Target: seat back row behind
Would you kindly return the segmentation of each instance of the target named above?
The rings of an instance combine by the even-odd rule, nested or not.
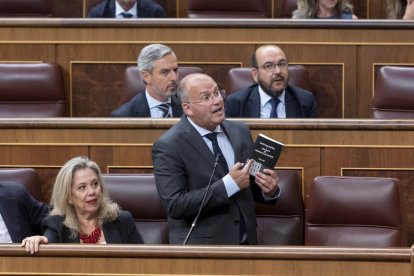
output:
[[[67,112],[66,99],[61,66],[55,63],[0,63],[0,118],[66,117]],[[413,90],[414,68],[407,66],[383,66],[378,71],[376,79],[372,104],[372,117],[380,119],[401,118],[414,118],[414,101]],[[121,105],[145,89],[136,66],[130,66],[125,71],[123,85],[117,106]],[[245,88],[255,83],[251,73],[251,69],[247,67],[229,69],[225,88],[228,95]],[[312,91],[310,78],[306,67],[299,65],[289,65],[289,84],[295,86]],[[183,66],[179,68],[179,80],[189,74],[202,72],[201,67]]]
[[[258,239],[258,243],[262,245],[296,245],[374,247],[398,247],[407,246],[405,218],[402,207],[403,203],[399,193],[399,183],[398,179],[379,177],[318,177],[313,181],[307,206],[306,216],[302,196],[302,187],[301,180],[297,173],[293,171],[278,170],[281,195],[276,205],[256,204],[256,212]],[[146,244],[168,244],[168,227],[167,216],[159,199],[153,174],[103,174],[103,180],[108,188],[110,198],[119,204],[122,208],[131,212],[138,228]],[[30,168],[19,168],[15,169],[0,169],[0,182],[15,183],[22,183],[35,198],[42,201],[39,177],[36,171]]]
[[[103,174],[103,180],[108,187],[111,199],[118,203],[122,208],[131,212],[136,221],[136,225],[143,237],[145,243],[154,244],[163,244],[168,243],[168,232],[167,215],[162,206],[157,193],[154,176],[151,174]],[[281,171],[279,176],[281,189],[284,191],[284,196],[276,206],[260,204],[256,204],[256,214],[258,226],[258,239],[260,244],[287,245],[299,245],[303,244],[303,225],[304,211],[301,193],[301,184],[295,172]]]
[[[0,117],[30,118],[37,117],[62,117],[66,116],[66,98],[64,89],[62,71],[60,65],[55,63],[2,63],[0,66]]]

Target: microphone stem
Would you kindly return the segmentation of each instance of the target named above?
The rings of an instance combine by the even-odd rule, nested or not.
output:
[[[197,222],[200,215],[205,202],[208,191],[211,184],[212,179],[216,168],[218,164],[218,161],[221,155],[222,154],[218,154],[216,157],[213,169],[207,186],[204,192],[204,193],[200,207],[196,216],[192,223],[192,224],[188,233],[183,243],[183,245],[186,245],[191,234]]]

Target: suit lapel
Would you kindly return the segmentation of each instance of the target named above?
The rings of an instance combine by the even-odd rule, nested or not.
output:
[[[146,17],[150,16],[147,12],[148,8],[146,7],[147,5],[148,4],[143,1],[139,0],[137,2],[137,12],[138,18],[142,17]]]
[[[106,243],[122,243],[122,241],[119,231],[118,233],[118,229],[114,223],[112,222],[107,222],[103,223],[102,229],[105,237]]]
[[[107,7],[104,11],[104,17],[108,17],[113,18],[115,17],[116,10],[115,1],[117,0],[110,0],[107,5]]]
[[[173,96],[171,98],[171,102],[172,112],[173,117],[181,117],[183,113],[182,111],[181,104],[177,96]]]
[[[249,97],[247,105],[249,107],[247,112],[248,112],[247,116],[245,117],[254,118],[260,118],[260,112],[261,108],[260,101],[260,95],[258,89],[258,85],[257,85],[252,92]]]
[[[221,125],[223,130],[230,142],[233,148],[235,156],[234,157],[235,162],[239,162],[238,161],[242,162],[246,161],[241,160],[241,144],[240,139],[237,139],[237,138],[239,134],[236,129],[231,127],[229,121],[225,120]]]
[[[139,117],[151,117],[151,115],[148,103],[146,96],[145,91],[144,91],[139,94],[138,94],[135,102],[134,103],[134,116]]]
[[[303,117],[300,109],[298,109],[298,106],[297,101],[293,94],[289,86],[286,88],[285,95],[285,102],[286,114],[286,118],[298,118]]]
[[[186,116],[182,116],[180,123],[182,128],[183,128],[185,134],[185,138],[187,142],[192,148],[191,150],[192,150],[199,153],[207,162],[213,166],[215,161],[215,158],[213,154],[202,137],[200,135],[198,132],[191,124],[188,120]],[[220,170],[222,175],[225,172],[218,166],[216,170]]]

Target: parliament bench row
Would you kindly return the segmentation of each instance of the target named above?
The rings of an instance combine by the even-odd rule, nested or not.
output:
[[[281,196],[275,205],[256,204],[256,210],[258,241],[259,245],[298,245],[323,246],[378,247],[407,247],[407,232],[399,186],[399,180],[393,178],[371,177],[316,177],[312,183],[310,197],[305,208],[302,195],[302,182],[297,173],[286,170],[278,170],[279,183],[281,190]],[[122,208],[131,212],[138,228],[146,244],[168,244],[168,229],[167,216],[157,194],[154,175],[150,174],[103,174],[103,180],[108,187],[110,198],[119,204]],[[0,182],[11,182],[22,183],[35,198],[42,201],[41,186],[36,170],[29,168],[0,169]]]
[[[67,117],[67,103],[71,99],[67,99],[63,82],[62,70],[59,64],[53,63],[9,63],[0,65],[0,117],[7,118],[40,117]],[[414,105],[412,88],[414,77],[414,68],[402,66],[382,66],[379,71],[376,80],[375,91],[372,106],[372,117],[384,119],[389,118],[414,118]],[[128,101],[140,91],[144,90],[145,86],[140,78],[137,66],[130,66],[125,71],[123,85],[118,106]],[[244,68],[231,68],[227,75],[226,90],[228,95],[255,83],[248,67]],[[311,90],[309,76],[305,65],[289,65],[289,84]],[[201,67],[181,66],[180,71],[180,78],[192,73],[202,72]],[[316,93],[317,102],[325,96]],[[320,109],[328,108],[320,104]]]
[[[255,1],[245,0],[210,1],[198,0],[151,0],[162,6],[167,17],[180,18],[178,17],[203,18],[207,17],[220,18],[291,18],[293,10],[297,9],[297,0],[259,0]],[[0,16],[9,17],[86,17],[89,10],[102,0],[78,0],[64,1],[42,0],[3,0],[0,4]],[[352,1],[354,5],[354,13],[360,18],[384,18],[386,12],[382,10],[382,6],[376,9],[370,7],[369,2],[373,0],[366,0],[364,1]],[[368,10],[376,10],[375,14]]]

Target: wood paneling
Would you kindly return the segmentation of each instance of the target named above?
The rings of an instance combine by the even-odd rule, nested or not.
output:
[[[18,44],[0,43],[0,62],[36,62],[47,61],[51,62],[55,61],[55,46],[52,44],[34,44],[30,45],[26,44]]]
[[[122,82],[125,69],[131,64],[92,64],[82,63],[80,64],[72,63],[72,91],[70,100],[71,104],[71,108],[70,113],[72,117],[110,117],[111,112],[116,108],[120,106],[119,102],[121,97]]]
[[[83,16],[83,11],[84,9],[83,4],[84,0],[57,0],[59,1],[54,0],[55,4],[55,16],[57,17],[70,18],[82,18]]]
[[[303,247],[225,246],[174,246],[118,245],[86,245],[66,244],[42,245],[39,253],[35,256],[28,255],[20,245],[10,245],[2,244],[0,248],[0,263],[1,273],[12,275],[54,275],[58,274],[95,275],[159,275],[163,274],[174,275],[307,275],[311,276],[320,275],[338,276],[343,275],[410,275],[412,252],[411,248],[379,249],[331,248]]]
[[[0,58],[3,62],[14,61],[54,61],[61,65],[64,71],[65,90],[73,106],[67,108],[72,111],[72,116],[107,116],[118,105],[117,100],[121,88],[123,71],[126,65],[135,64],[138,53],[147,44],[157,42],[165,43],[172,47],[177,54],[180,64],[201,66],[206,73],[213,76],[221,86],[225,83],[226,73],[229,67],[249,66],[252,53],[258,44],[271,43],[278,44],[283,48],[292,64],[303,64],[308,67],[314,92],[321,108],[321,117],[329,118],[370,118],[370,109],[372,97],[374,64],[414,64],[414,35],[412,22],[396,23],[356,21],[347,23],[343,21],[334,25],[326,21],[305,23],[291,20],[271,21],[264,20],[242,21],[235,20],[218,22],[217,20],[189,21],[175,20],[128,22],[119,22],[115,24],[113,20],[31,20],[30,24],[23,20],[11,20],[0,23],[0,35],[5,38],[0,43]]]
[[[326,65],[320,64],[318,65],[304,65],[308,71],[311,84],[311,90],[314,95],[320,111],[320,118],[345,118],[344,87],[345,80],[343,79],[344,69],[342,65]],[[351,110],[346,109],[346,113],[351,113]],[[347,101],[351,98],[347,94]],[[352,104],[348,104],[347,107],[353,106]]]

